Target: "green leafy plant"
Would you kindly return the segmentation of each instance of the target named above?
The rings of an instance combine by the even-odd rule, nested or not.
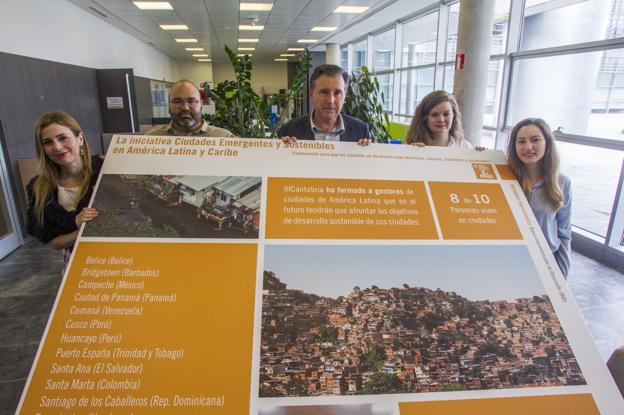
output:
[[[381,104],[384,99],[384,94],[380,90],[379,83],[376,77],[371,74],[366,66],[362,66],[359,73],[353,72],[349,84],[347,94],[343,108],[343,112],[348,115],[355,117],[367,123],[373,136],[378,142],[387,143],[390,137],[386,127],[389,122],[388,116],[384,112]]]
[[[233,81],[227,80],[218,84],[214,89],[206,88],[206,93],[215,101],[215,114],[206,116],[207,121],[213,125],[227,129],[237,136],[244,137],[264,138],[266,129],[269,125],[269,105],[252,90],[251,83],[252,65],[250,55],[239,57],[226,45],[225,51],[234,69],[235,77]]]
[[[274,136],[279,129],[285,122],[286,117],[285,116],[290,106],[290,103],[295,101],[297,99],[301,98],[301,93],[304,85],[307,83],[309,71],[311,67],[311,53],[307,49],[302,53],[300,54],[300,58],[298,70],[290,89],[285,96],[281,97],[281,100],[283,104],[278,120],[271,130],[271,136]]]
[[[211,124],[228,130],[240,137],[266,138],[266,132],[270,124],[270,106],[279,100],[284,104],[278,120],[269,133],[272,137],[284,122],[286,112],[291,102],[300,97],[301,91],[307,79],[307,75],[310,67],[311,57],[307,49],[301,56],[299,70],[288,93],[278,97],[273,102],[267,102],[252,90],[251,83],[252,63],[249,55],[239,57],[226,45],[225,50],[232,65],[236,80],[228,80],[221,82],[211,89],[206,82],[205,91],[215,103],[215,115],[205,115],[206,120]]]

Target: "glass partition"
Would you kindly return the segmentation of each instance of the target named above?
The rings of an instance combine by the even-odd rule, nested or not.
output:
[[[394,69],[394,53],[395,31],[396,30],[392,29],[373,36],[373,66],[372,70],[377,71],[390,69]]]

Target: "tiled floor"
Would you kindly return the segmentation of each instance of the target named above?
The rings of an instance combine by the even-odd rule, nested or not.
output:
[[[61,272],[62,264],[59,253],[32,241],[0,261],[0,414],[13,414],[31,366],[61,280]],[[573,268],[568,281],[577,303],[590,329],[602,356],[605,361],[616,347],[624,344],[624,273],[606,267],[577,253],[573,253]]]
[[[572,270],[568,280],[568,284],[575,298],[577,304],[593,336],[595,342],[604,360],[607,360],[615,348],[624,345],[624,273],[607,267],[595,261],[577,253],[573,252],[572,263]]]
[[[35,355],[61,281],[62,263],[60,253],[37,243],[32,242],[14,252],[0,262],[0,414],[13,414],[16,407]]]

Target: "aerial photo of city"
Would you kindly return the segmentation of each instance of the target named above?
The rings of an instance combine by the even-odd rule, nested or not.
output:
[[[259,397],[387,394],[574,385],[585,384],[585,379],[525,246],[356,246],[270,245],[265,248],[263,289]]]
[[[93,237],[141,237],[164,238],[258,238],[260,218],[261,177],[219,176],[127,175],[103,174],[99,184],[93,205],[99,212],[97,219],[87,224],[82,236]]]

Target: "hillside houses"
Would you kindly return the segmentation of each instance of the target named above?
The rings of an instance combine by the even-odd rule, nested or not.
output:
[[[367,384],[380,376],[399,383],[403,392],[422,392],[584,384],[584,379],[548,298],[544,296],[508,301],[470,301],[452,292],[411,287],[384,289],[376,287],[362,289],[356,288],[346,296],[333,299],[288,289],[273,273],[265,272],[265,277],[270,279],[263,292],[260,380],[260,396],[346,395],[368,393]]]

